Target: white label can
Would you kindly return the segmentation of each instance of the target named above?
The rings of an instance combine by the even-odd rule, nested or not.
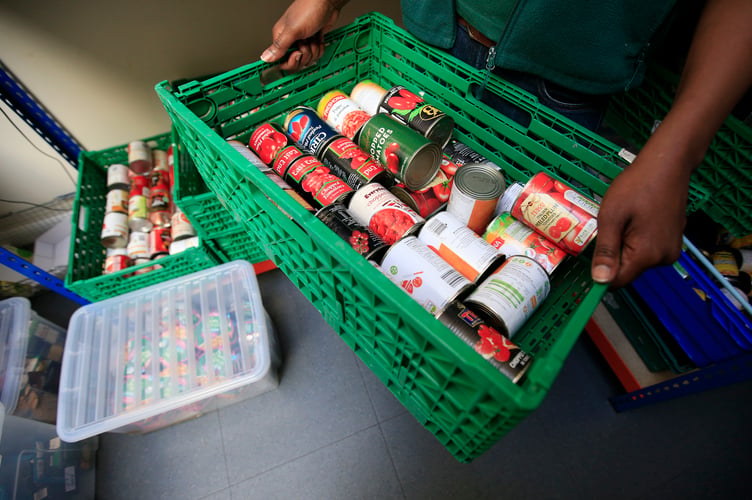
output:
[[[126,248],[128,237],[128,215],[120,212],[111,212],[104,215],[103,225],[101,235],[101,242],[104,247],[109,248]]]
[[[413,233],[419,229],[419,225],[426,220],[418,214],[383,186],[377,183],[372,182],[357,190],[352,197],[348,206],[348,210],[358,223],[368,227],[388,244],[393,244],[402,237]]]
[[[140,259],[149,258],[149,234],[146,232],[136,231],[132,231],[129,237],[129,241],[127,247],[128,256],[133,260]]]

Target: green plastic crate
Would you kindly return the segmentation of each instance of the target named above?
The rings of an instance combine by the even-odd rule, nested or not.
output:
[[[526,180],[534,173],[544,170],[562,179],[579,184],[587,195],[599,196],[625,164],[616,146],[539,105],[533,97],[492,76],[487,88],[529,112],[533,119],[527,128],[495,113],[473,96],[473,89],[482,84],[485,75],[420,42],[382,15],[372,13],[326,36],[326,51],[318,64],[304,71],[264,84],[260,76],[269,67],[259,61],[218,76],[172,88],[168,82],[159,83],[155,89],[208,186],[262,246],[265,252],[321,313],[323,317],[412,414],[460,461],[469,461],[483,453],[542,403],[569,353],[607,288],[590,280],[590,256],[571,258],[555,272],[550,296],[513,340],[535,358],[523,383],[514,385],[403,292],[226,143],[227,138],[246,142],[253,129],[262,122],[278,119],[296,105],[313,105],[327,92],[338,87],[348,93],[359,80],[370,79],[386,87],[399,84],[425,91],[425,98],[456,119],[456,137],[502,167],[509,182]]]
[[[127,144],[100,151],[82,152],[79,156],[79,179],[73,208],[72,235],[68,270],[65,280],[66,288],[93,302],[116,296],[121,294],[213,266],[221,262],[203,243],[197,248],[192,248],[178,254],[159,259],[160,268],[140,275],[129,276],[134,270],[149,267],[151,262],[106,275],[101,274],[106,256],[106,249],[101,245],[100,236],[105,210],[107,166],[114,163],[127,163]],[[160,149],[167,149],[171,142],[171,134],[167,133],[144,139]]]
[[[737,237],[752,233],[752,147],[752,129],[731,115],[721,127],[712,142],[702,163],[692,177],[688,210],[692,212],[701,209]],[[642,147],[651,135],[654,124],[665,117],[672,104],[679,78],[664,68],[652,66],[646,76],[644,83],[639,87],[611,98],[607,115],[607,122],[623,137]]]

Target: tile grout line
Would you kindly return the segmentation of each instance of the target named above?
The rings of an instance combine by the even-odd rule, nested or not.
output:
[[[226,450],[224,444],[223,420],[221,416],[221,412],[217,409],[217,416],[219,423],[219,429],[221,444],[222,455],[224,463],[226,476],[227,480],[227,485],[226,489],[230,492],[230,498],[232,495],[230,488],[232,485],[229,474],[229,470],[228,461],[226,454]],[[223,491],[222,489],[218,491]]]

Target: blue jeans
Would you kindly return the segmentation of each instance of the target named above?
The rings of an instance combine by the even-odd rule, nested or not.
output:
[[[495,67],[493,73],[514,85],[537,97],[540,103],[592,131],[598,131],[605,113],[609,97],[584,94],[566,88],[544,79],[530,74]],[[489,49],[469,36],[466,28],[458,24],[455,45],[447,51],[459,59],[478,69],[485,70]],[[530,124],[531,116],[527,112],[493,93],[485,91],[480,97],[481,101],[520,124],[526,127]]]

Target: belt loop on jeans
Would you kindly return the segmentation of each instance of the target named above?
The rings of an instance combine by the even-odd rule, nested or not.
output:
[[[489,49],[495,47],[497,43],[486,36],[474,27],[463,18],[461,16],[457,16],[457,20],[458,24],[464,27],[467,31],[470,38],[484,46]]]

